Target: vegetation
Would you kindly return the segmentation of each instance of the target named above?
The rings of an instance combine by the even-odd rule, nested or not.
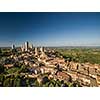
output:
[[[40,79],[41,77],[41,82],[38,81],[38,78],[40,77],[34,78],[30,78],[28,75],[29,71],[29,67],[22,64],[17,61],[16,62],[11,59],[8,58],[8,56],[12,54],[15,55],[20,55],[20,52],[15,51],[11,51],[10,49],[1,50],[0,48],[0,86],[7,87],[43,87],[41,86],[46,87],[77,87],[81,86],[79,82],[75,81],[76,82],[69,82],[65,80],[53,79],[48,79],[48,74],[43,75],[39,75],[41,76]],[[58,56],[56,57],[61,57],[65,58],[66,61],[73,61],[82,63],[89,62],[93,64],[100,64],[100,49],[89,49],[78,48],[74,49],[56,49],[56,51],[54,55]],[[13,67],[9,68],[5,68],[4,65],[5,64],[9,64],[11,63],[14,62]],[[57,70],[60,71],[62,70],[57,65]],[[44,64],[42,63],[40,63],[39,66],[44,66]],[[51,56],[50,54],[49,56]]]
[[[64,59],[68,61],[73,61],[77,62],[84,63],[88,62],[92,64],[100,64],[100,49],[98,48],[77,48],[73,49],[57,49],[57,51],[64,57],[62,58],[66,58]]]
[[[8,76],[3,74],[0,74],[0,86],[7,87],[80,87],[81,85],[79,83],[75,82],[68,82],[61,80],[63,81],[56,79],[58,80],[50,79],[52,80],[47,79],[49,80],[45,79],[45,82],[43,78],[41,85],[37,80],[37,78],[27,78],[29,77],[25,78],[25,76],[19,74],[13,75]]]
[[[22,67],[14,67],[7,69],[0,65],[0,69],[1,67],[0,72],[1,70],[0,74],[1,72],[0,77],[0,86],[5,87],[71,87],[75,86],[73,87],[81,86],[81,85],[75,82],[69,82],[62,80],[56,79],[58,80],[52,79],[48,79],[48,74],[50,73],[48,73],[41,75],[40,74],[41,80],[41,84],[38,80],[39,77],[35,78],[30,78],[27,73],[28,73],[28,68],[26,66],[22,65],[20,66]]]

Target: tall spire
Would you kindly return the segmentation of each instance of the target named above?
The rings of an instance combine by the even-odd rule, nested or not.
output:
[[[35,48],[35,56],[39,55],[38,54],[38,50],[36,46]]]
[[[28,51],[29,43],[27,42],[29,41],[25,42],[25,51]]]

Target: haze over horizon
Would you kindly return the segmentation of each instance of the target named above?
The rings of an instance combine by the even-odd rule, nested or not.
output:
[[[73,12],[75,13],[61,12],[53,12],[55,13],[47,12],[37,12],[27,12],[21,13],[23,12],[18,13],[18,12],[13,13],[9,12],[4,12],[6,13],[0,13],[0,47],[11,46],[11,44],[14,44],[18,46],[22,44],[26,41],[28,41],[34,45],[32,46],[100,46],[100,13],[93,12],[89,13],[90,12],[84,13],[86,12],[79,13]]]

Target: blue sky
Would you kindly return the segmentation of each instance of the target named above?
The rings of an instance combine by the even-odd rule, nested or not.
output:
[[[29,41],[30,42],[35,46],[100,46],[100,13],[93,12],[91,13],[75,13],[77,12],[71,13],[67,13],[69,12],[63,13],[42,13],[44,12],[38,13],[32,12],[34,13],[21,13],[15,12],[17,13],[12,13],[6,12],[8,13],[0,13],[0,46],[11,46],[12,43],[18,46],[19,45],[23,44],[25,41]]]

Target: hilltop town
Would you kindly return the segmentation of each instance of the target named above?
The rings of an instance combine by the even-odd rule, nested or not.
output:
[[[29,42],[25,42],[20,48],[16,48],[15,45],[12,45],[12,49],[8,52],[7,51],[4,57],[3,56],[1,53],[0,65],[1,69],[0,74],[0,86],[42,86],[40,87],[44,86],[51,87],[51,86],[56,87],[66,87],[70,86],[74,87],[78,86],[83,87],[99,87],[100,85],[100,66],[99,64],[83,63],[76,62],[67,60],[65,60],[63,56],[58,52],[54,49],[45,47],[33,47],[33,45],[28,43]],[[18,82],[17,78],[20,78],[19,85],[15,83]],[[23,80],[23,82],[20,81]],[[34,83],[35,82],[37,83]]]

